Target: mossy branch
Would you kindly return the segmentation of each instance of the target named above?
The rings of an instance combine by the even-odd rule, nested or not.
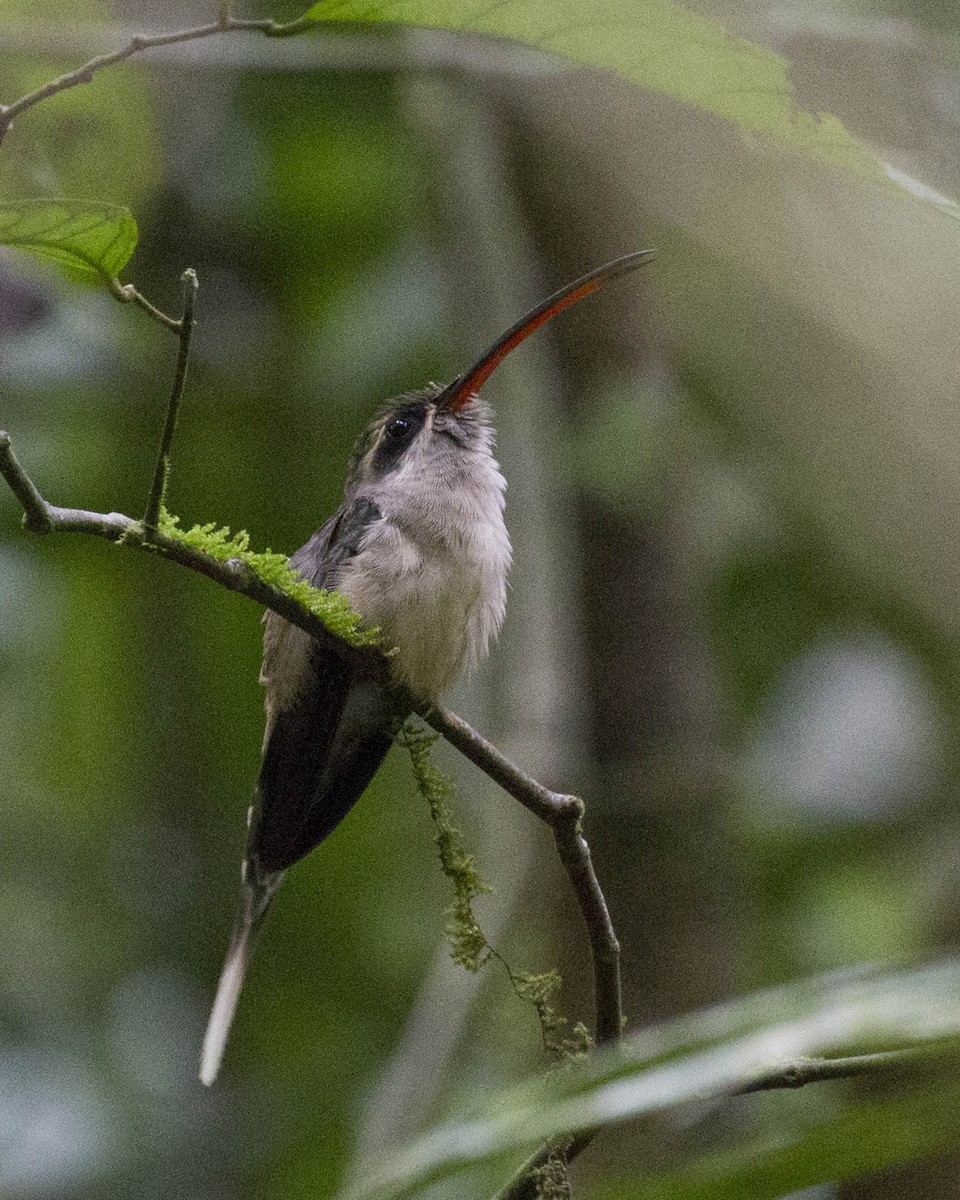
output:
[[[271,609],[341,656],[346,657],[375,677],[386,679],[389,674],[389,659],[378,647],[378,631],[363,628],[359,617],[340,593],[319,591],[292,570],[285,555],[249,551],[245,534],[232,535],[209,524],[181,532],[176,519],[163,512],[158,529],[148,529],[139,521],[120,513],[101,513],[55,506],[44,499],[14,454],[8,433],[0,431],[0,473],[24,506],[24,527],[35,533],[82,533],[106,539],[118,545],[152,552],[206,576],[223,587],[254,600],[260,606]]]
[[[455,780],[435,765],[431,752],[439,735],[428,731],[411,719],[403,726],[399,739],[409,753],[417,792],[427,801],[435,828],[434,842],[437,847],[441,870],[453,885],[454,898],[447,912],[446,935],[453,960],[474,974],[492,957],[504,967],[516,997],[532,1006],[539,1022],[544,1049],[556,1066],[583,1056],[593,1044],[586,1027],[580,1021],[572,1026],[554,1007],[555,999],[562,987],[562,977],[555,968],[538,974],[517,971],[489,942],[474,912],[473,901],[491,890],[477,868],[474,856],[467,851],[462,834],[454,819],[453,808],[457,792]]]
[[[179,519],[161,508],[157,529],[164,537],[236,569],[240,563],[252,572],[260,582],[286,595],[323,623],[328,632],[355,649],[372,649],[380,647],[380,631],[376,628],[364,627],[361,618],[351,606],[347,597],[337,591],[317,589],[292,568],[286,555],[271,550],[255,551],[250,549],[248,532],[241,530],[233,534],[227,526],[217,527],[215,523],[193,526],[187,530],[179,529]]]

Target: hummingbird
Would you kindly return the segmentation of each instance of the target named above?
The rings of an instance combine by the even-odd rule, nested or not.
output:
[[[383,645],[392,647],[388,680],[378,679],[269,610],[265,615],[263,666],[266,720],[262,764],[248,818],[247,844],[241,868],[241,902],[203,1043],[200,1079],[210,1086],[218,1073],[255,937],[286,870],[326,839],[364,792],[414,707],[437,699],[459,675],[482,661],[503,622],[512,550],[504,519],[506,483],[494,454],[492,412],[479,391],[506,356],[539,327],[610,280],[642,266],[654,253],[647,250],[625,255],[582,276],[545,299],[497,339],[470,369],[445,386],[433,383],[388,401],[374,416],[353,447],[341,506],[290,559],[291,566],[316,588],[340,590],[367,626],[380,628]]]

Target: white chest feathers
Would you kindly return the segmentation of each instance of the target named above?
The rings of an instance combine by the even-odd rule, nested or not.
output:
[[[434,698],[448,688],[463,669],[471,669],[484,657],[504,618],[511,548],[503,517],[505,483],[494,457],[486,449],[457,467],[447,461],[440,470],[414,455],[376,488],[374,498],[384,516],[370,527],[357,554],[344,568],[336,584],[368,624],[381,627],[385,645],[397,647],[392,667],[396,678],[422,697]]]

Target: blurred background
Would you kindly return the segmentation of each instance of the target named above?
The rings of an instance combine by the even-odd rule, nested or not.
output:
[[[141,244],[124,277],[173,312],[184,266],[200,274],[199,324],[168,503],[184,523],[214,521],[249,530],[255,546],[293,552],[337,505],[352,441],[383,397],[453,375],[534,302],[583,271],[629,250],[655,245],[656,263],[568,313],[522,348],[491,382],[516,558],[507,624],[493,660],[449,701],[543,782],[586,797],[588,837],[623,946],[625,1005],[631,1028],[777,983],[863,962],[910,962],[956,942],[959,921],[960,407],[957,402],[958,225],[930,208],[765,143],[694,107],[516,44],[460,34],[344,27],[278,43],[243,34],[158,50],[24,114],[2,146],[2,196],[71,195],[128,204],[140,222]],[[208,1093],[195,1080],[199,1045],[232,918],[245,821],[262,739],[258,610],[176,567],[87,539],[24,537],[12,495],[0,495],[0,1196],[225,1200],[321,1197],[442,1115],[544,1066],[536,1021],[494,964],[472,978],[450,963],[442,936],[449,890],[436,865],[429,816],[398,750],[336,835],[288,876],[251,971],[220,1083]],[[0,252],[0,425],[51,502],[138,515],[144,505],[177,346],[147,318],[14,252]],[[885,161],[940,193],[960,197],[960,16],[947,0],[698,0],[693,10],[786,57],[800,106],[837,115]],[[589,1018],[592,1000],[580,925],[544,828],[444,748],[440,752],[462,785],[461,824],[494,893],[477,904],[488,938],[519,969],[561,968],[570,1018]],[[0,0],[0,94],[6,102],[130,36],[210,20],[210,5],[117,2]],[[823,1089],[733,1106],[719,1119],[627,1126],[600,1139],[577,1167],[578,1196],[630,1196],[630,1178],[755,1127],[802,1124],[837,1095]],[[947,1155],[804,1194],[814,1200],[958,1195],[960,1166]],[[240,8],[240,14],[293,18],[297,4]]]

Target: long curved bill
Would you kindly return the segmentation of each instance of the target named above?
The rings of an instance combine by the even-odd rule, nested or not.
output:
[[[561,312],[593,293],[610,280],[632,271],[648,262],[654,255],[654,250],[641,250],[618,258],[588,273],[551,295],[523,317],[500,337],[465,374],[459,376],[450,383],[438,399],[438,407],[456,412],[476,395],[490,376],[511,351],[540,327]]]

